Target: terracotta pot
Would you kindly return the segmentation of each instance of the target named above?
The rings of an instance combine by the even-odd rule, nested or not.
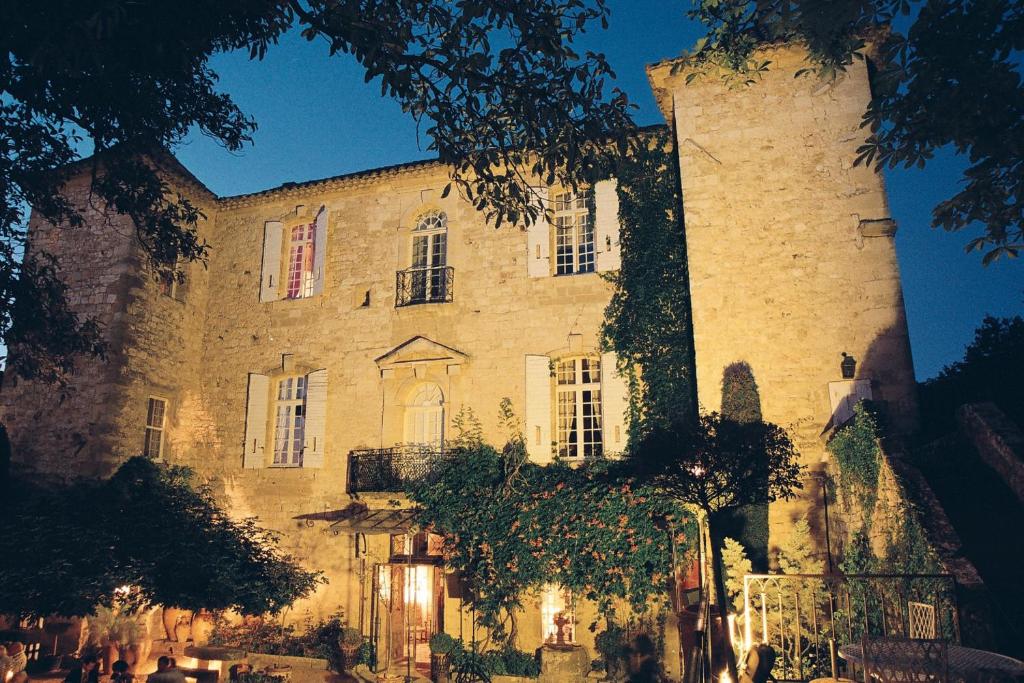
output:
[[[179,619],[174,628],[174,636],[173,640],[180,643],[185,643],[189,637],[191,629],[190,619],[183,614]]]
[[[162,613],[161,617],[167,640],[172,641],[176,641],[176,626],[181,617],[186,616],[190,616],[190,612],[185,610],[174,607],[164,607]]]
[[[193,616],[191,627],[191,635],[194,646],[205,646],[209,641],[214,629],[215,621],[213,614],[206,610],[202,610]]]

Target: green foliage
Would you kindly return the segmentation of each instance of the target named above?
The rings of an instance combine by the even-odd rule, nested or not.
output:
[[[771,423],[739,423],[724,419],[717,412],[699,416],[696,422],[676,423],[666,429],[655,429],[644,439],[630,463],[634,469],[677,500],[696,506],[718,520],[717,515],[747,505],[772,503],[776,500],[792,498],[802,486],[801,475],[804,469],[798,462],[795,448],[783,429]]]
[[[742,423],[754,423],[762,421],[761,405],[758,387],[751,368],[746,362],[735,362],[723,369],[722,388],[722,402],[721,413],[723,418]],[[763,572],[768,570],[768,506],[764,504],[742,506],[730,515],[721,515],[724,534],[733,536],[746,548],[754,567]]]
[[[483,442],[483,430],[481,422],[471,407],[463,406],[452,418],[454,437],[447,442],[451,448],[471,448],[480,446]]]
[[[233,609],[250,613],[276,612],[309,593],[322,581],[319,573],[302,570],[293,558],[279,552],[276,536],[251,519],[236,521],[219,507],[210,488],[196,484],[186,468],[163,467],[140,457],[127,461],[108,481],[82,481],[63,489],[40,490],[27,481],[16,482],[5,502],[9,530],[0,536],[0,554],[7,559],[0,568],[0,613],[83,615],[92,613],[95,605],[112,603],[121,585],[133,586],[131,597],[135,604],[160,604],[191,609]]]
[[[1024,173],[1020,172],[1024,148],[1024,83],[1019,55],[1024,17],[1017,0],[835,0],[831,2],[790,3],[784,0],[697,0],[689,16],[707,26],[707,35],[697,43],[687,66],[704,64],[706,73],[718,72],[727,84],[754,84],[771,64],[756,53],[758,47],[791,40],[808,48],[807,66],[795,72],[797,76],[814,72],[823,82],[833,82],[852,64],[870,54],[873,63],[871,97],[862,123],[870,132],[857,161],[881,167],[924,166],[940,148],[951,148],[968,161],[958,193],[938,205],[933,212],[933,226],[956,231],[980,222],[985,232],[969,242],[968,250],[987,250],[983,263],[1003,256],[1016,257],[1024,244]]]
[[[300,632],[295,626],[276,623],[268,619],[258,618],[249,618],[240,623],[232,623],[223,618],[219,618],[211,635],[210,645],[236,648],[249,652],[274,655],[295,656],[326,659],[330,670],[341,673],[352,663],[346,660],[342,646],[353,648],[362,647],[366,642],[358,630],[347,626],[343,614],[339,612],[317,622],[307,620]]]
[[[863,403],[859,403],[854,407],[854,419],[838,431],[828,443],[827,448],[835,459],[839,470],[839,488],[848,505],[856,505],[862,516],[861,524],[869,530],[877,499],[882,457],[878,444],[878,429],[874,417],[868,412]]]
[[[144,617],[138,613],[134,613],[119,606],[105,606],[101,605],[96,608],[94,615],[88,618],[88,635],[89,645],[95,648],[99,648],[112,643],[121,646],[126,646],[138,643],[148,635]]]
[[[742,423],[762,422],[761,402],[758,387],[751,368],[746,362],[737,362],[729,365],[723,370],[722,387],[722,400],[721,413],[723,418]]]
[[[935,377],[919,385],[922,428],[928,437],[938,437],[955,429],[955,410],[966,403],[991,401],[1019,425],[1024,425],[1024,404],[1020,387],[1024,385],[1024,317],[1003,318],[986,316],[975,332],[975,338],[965,350],[963,359],[946,367]]]
[[[418,507],[418,520],[425,528],[444,536],[446,564],[464,575],[471,586],[470,600],[482,625],[492,629],[497,639],[510,635],[503,623],[529,592],[552,582],[569,588],[576,596],[596,602],[602,611],[609,610],[613,600],[622,599],[641,612],[652,598],[663,596],[671,571],[670,532],[684,552],[694,533],[694,520],[688,512],[648,487],[614,473],[607,463],[599,462],[575,468],[559,463],[541,467],[515,456],[516,468],[509,467],[510,458],[488,446],[456,451],[429,480],[414,485],[408,493]]]
[[[824,572],[824,563],[818,556],[815,543],[811,533],[807,517],[803,516],[791,525],[787,533],[779,545],[777,562],[782,572],[786,574],[820,574]]]
[[[540,674],[540,663],[535,655],[510,647],[506,647],[502,649],[485,652],[483,656],[484,667],[489,675],[504,675],[537,678]]]
[[[444,632],[439,632],[430,637],[428,644],[430,651],[435,654],[443,655],[452,653],[457,646],[457,641],[450,635]]]
[[[744,610],[743,597],[743,577],[748,574],[753,573],[752,566],[743,545],[731,538],[724,538],[722,553],[722,566],[725,576],[725,588],[727,596],[736,614],[742,614]]]
[[[601,664],[601,668],[614,677],[622,672],[623,667],[629,652],[628,635],[626,630],[610,619],[606,629],[595,636],[595,648],[601,656],[601,660],[596,660]]]
[[[602,330],[602,345],[616,353],[621,370],[630,381],[629,441],[632,448],[649,426],[664,425],[666,420],[691,418],[697,412],[688,270],[681,212],[680,181],[669,131],[662,130],[648,135],[646,144],[626,158],[619,159],[614,170],[619,201],[621,268],[608,276],[615,288],[606,310]]]
[[[201,211],[166,181],[168,175],[193,183],[166,151],[180,145],[192,130],[199,129],[233,152],[251,143],[256,126],[218,86],[209,60],[218,53],[242,49],[258,60],[290,30],[357,60],[368,80],[380,79],[381,94],[393,98],[422,128],[440,161],[450,166],[451,184],[498,225],[537,219],[540,210],[538,198],[527,188],[534,177],[575,187],[588,180],[608,148],[624,151],[632,124],[627,96],[605,82],[613,75],[602,53],[575,50],[574,41],[589,28],[607,23],[605,0],[540,0],[530,3],[369,0],[362,2],[247,2],[236,0],[212,3],[199,0],[118,2],[83,1],[52,4],[10,1],[0,5],[0,40],[6,50],[0,65],[0,139],[5,140],[5,163],[0,164],[0,338],[13,352],[6,366],[18,375],[61,379],[70,372],[76,353],[99,350],[96,326],[71,315],[55,271],[38,272],[49,256],[36,245],[27,260],[24,206],[32,206],[37,217],[72,230],[81,226],[86,207],[73,205],[61,192],[72,171],[88,179],[91,202],[128,219],[154,268],[167,273],[179,263],[205,259],[209,248],[196,234]],[[96,151],[92,159],[69,170],[82,148]]]

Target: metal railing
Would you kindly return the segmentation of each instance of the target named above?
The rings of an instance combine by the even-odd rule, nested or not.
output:
[[[775,649],[777,657],[773,672],[779,680],[807,680],[823,677],[839,677],[836,649],[839,645],[860,642],[863,637],[911,636],[911,602],[932,606],[935,637],[959,643],[960,637],[955,578],[945,574],[815,575],[796,574],[783,575],[745,575],[743,594],[744,608],[738,624],[742,654],[757,643],[767,643]],[[845,677],[850,678],[858,673],[850,669]]]
[[[686,658],[683,679],[685,683],[709,683],[713,680],[712,669],[713,654],[712,647],[712,628],[710,594],[711,596],[710,583],[702,591],[698,611],[698,617],[694,632],[694,646]]]
[[[347,489],[349,493],[370,492],[399,492],[404,490],[406,485],[429,476],[437,465],[449,455],[443,449],[426,445],[400,445],[388,448],[352,450],[349,454],[349,463]]]
[[[396,272],[396,307],[432,303],[445,303],[453,301],[453,290],[454,268],[450,266],[439,266],[441,267],[412,268]]]

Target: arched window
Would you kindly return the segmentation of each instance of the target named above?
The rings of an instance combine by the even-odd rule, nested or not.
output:
[[[444,437],[444,400],[442,391],[438,385],[431,383],[425,383],[416,387],[411,393],[405,405],[405,443],[421,445],[439,448],[443,445]]]
[[[446,280],[445,275],[447,240],[447,216],[445,212],[433,210],[421,215],[413,231],[411,270],[413,269],[411,287],[412,303],[426,303],[446,300]]]
[[[557,450],[559,456],[569,458],[581,456],[586,457],[600,457],[603,453],[601,391],[601,359],[595,355],[556,360],[556,424]]]

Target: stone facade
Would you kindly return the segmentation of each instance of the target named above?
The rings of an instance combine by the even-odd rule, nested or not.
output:
[[[806,65],[802,51],[785,46],[764,53],[771,69],[750,86],[729,86],[714,72],[685,81],[692,70],[683,61],[649,66],[648,73],[664,115],[676,125],[684,203],[699,401],[704,411],[720,408],[723,370],[737,362],[748,365],[758,386],[763,419],[787,428],[807,465],[816,470],[826,460],[825,441],[833,428],[850,416],[850,398],[870,398],[883,403],[893,431],[909,432],[916,423],[915,386],[891,219],[881,175],[854,162],[866,131],[859,127],[869,94],[867,66],[856,61],[837,84],[824,86],[812,77],[794,78],[794,72]],[[801,501],[773,505],[770,514],[771,539],[821,497],[819,488],[809,481]],[[841,368],[844,352],[856,360],[855,378],[844,379]],[[820,529],[821,515],[811,514],[811,527]]]
[[[598,333],[611,288],[598,271],[556,277],[557,246],[551,226],[496,230],[458,194],[440,198],[448,174],[440,164],[424,162],[298,184],[238,197],[215,198],[182,170],[177,181],[199,202],[207,218],[198,229],[211,246],[208,264],[190,264],[184,294],[164,296],[124,221],[90,212],[88,227],[77,233],[32,220],[32,241],[61,258],[77,311],[103,321],[111,349],[106,363],[86,363],[63,400],[27,382],[4,388],[0,401],[13,444],[15,467],[72,477],[105,475],[142,449],[149,397],[167,400],[162,458],[192,467],[216,485],[231,510],[281,532],[286,549],[327,574],[331,582],[292,614],[324,616],[340,608],[368,633],[373,615],[374,565],[394,558],[388,535],[338,533],[326,523],[356,500],[383,509],[394,496],[350,492],[350,451],[386,448],[409,440],[410,429],[431,429],[439,399],[444,432],[462,408],[473,408],[490,442],[505,441],[497,410],[506,397],[523,420],[531,457],[544,461],[558,438],[553,363],[564,358],[602,358],[605,451],[622,449],[623,383],[611,370],[615,358],[598,354]],[[880,176],[852,164],[863,133],[857,126],[867,97],[866,72],[858,65],[836,87],[818,92],[810,81],[792,79],[796,53],[781,50],[770,73],[753,87],[731,92],[712,79],[689,84],[667,64],[651,66],[650,77],[667,118],[677,124],[689,254],[699,395],[704,410],[719,407],[722,370],[731,363],[748,362],[760,389],[764,418],[790,428],[808,464],[824,458],[823,439],[851,393],[867,391],[888,403],[893,424],[906,429],[914,423],[913,378],[889,214]],[[396,279],[415,262],[414,228],[431,211],[446,214],[446,265],[453,273],[450,302],[396,306]],[[285,377],[303,377],[310,393],[303,467],[273,467],[276,389]],[[286,298],[290,234],[301,225],[316,233],[316,251],[308,297]],[[618,267],[614,185],[596,187],[595,270]],[[468,638],[472,624],[450,581],[443,583],[446,630]],[[540,611],[532,605],[519,625],[524,647],[536,647],[541,639]],[[773,526],[780,528],[809,505],[804,501],[774,511]],[[856,358],[859,383],[838,376],[842,351]],[[579,613],[578,640],[592,647],[588,615]],[[69,183],[69,195],[85,204],[86,176]],[[439,397],[416,403],[423,387],[439,390]],[[415,422],[423,405],[427,422]]]

